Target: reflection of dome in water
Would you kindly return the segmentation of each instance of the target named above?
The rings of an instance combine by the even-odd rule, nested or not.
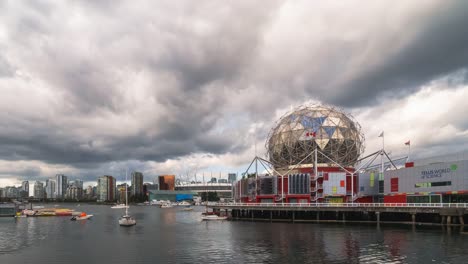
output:
[[[329,106],[316,105],[314,106],[301,106],[292,112],[287,114],[280,119],[270,133],[266,145],[270,161],[276,167],[283,167],[298,164],[309,164],[314,163],[314,155],[310,155],[306,160],[302,161],[309,154],[314,151],[316,147],[326,155],[343,166],[349,166],[354,165],[364,150],[364,137],[360,130],[360,126],[351,116],[346,114],[341,111]],[[318,154],[318,163],[325,163],[330,164],[331,162],[322,155]]]

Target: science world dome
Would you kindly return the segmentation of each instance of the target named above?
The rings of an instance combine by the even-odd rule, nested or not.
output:
[[[269,134],[266,144],[267,151],[270,161],[275,168],[280,168],[298,164],[314,164],[315,155],[310,155],[316,148],[330,159],[319,153],[317,157],[319,164],[331,164],[330,158],[342,166],[353,166],[364,151],[364,137],[359,124],[354,120],[352,116],[332,106],[318,105],[301,106],[280,118]]]

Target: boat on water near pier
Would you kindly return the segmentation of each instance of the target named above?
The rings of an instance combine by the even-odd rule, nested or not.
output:
[[[118,204],[111,207],[113,209],[122,209],[129,208],[129,206],[124,204]]]
[[[22,210],[20,214],[23,215],[30,217],[51,216],[80,216],[81,212],[74,211],[73,209],[61,208],[44,208],[42,209],[36,209],[38,210],[30,209],[26,209]]]
[[[94,216],[90,214],[90,215],[87,214],[83,212],[84,213],[82,213],[78,216],[73,216],[70,220],[74,221],[85,220],[89,219]]]
[[[227,216],[220,216],[215,214],[212,214],[208,215],[203,215],[202,218],[203,221],[207,221],[222,220],[227,220]]]

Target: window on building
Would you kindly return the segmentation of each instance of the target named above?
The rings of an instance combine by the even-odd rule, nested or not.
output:
[[[379,181],[379,193],[384,193],[384,181],[382,180],[383,181]]]
[[[399,178],[391,178],[391,192],[398,192],[399,186]]]
[[[441,182],[429,182],[417,183],[415,184],[415,188],[428,188],[433,187],[448,186],[452,186],[451,181],[445,181]]]

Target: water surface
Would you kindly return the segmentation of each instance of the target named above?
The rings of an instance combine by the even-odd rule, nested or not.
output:
[[[188,212],[176,207],[167,209],[162,209],[151,206],[134,206],[130,208],[131,214],[135,216],[138,222],[134,227],[119,227],[117,218],[124,210],[101,205],[87,205],[61,204],[61,206],[93,214],[93,219],[84,221],[70,221],[68,217],[0,218],[0,263],[85,263],[467,263],[468,255],[468,235],[459,234],[459,229],[428,228],[405,226],[387,226],[344,224],[307,224],[244,222],[200,222],[200,214],[205,208],[200,207]]]

